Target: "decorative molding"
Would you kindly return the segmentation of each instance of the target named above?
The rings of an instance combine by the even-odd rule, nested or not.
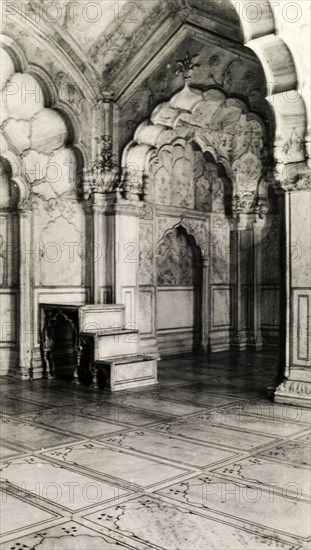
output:
[[[104,210],[106,214],[111,215],[115,215],[117,214],[131,216],[140,217],[142,212],[144,212],[144,202],[139,202],[127,200],[122,198],[118,198],[118,194],[117,196],[112,196],[109,200],[105,206]]]
[[[140,214],[139,216],[141,219],[152,220],[154,219],[154,207],[148,204],[149,203],[144,203],[143,207],[140,210]]]
[[[276,388],[276,394],[280,395],[284,394],[288,394],[290,396],[294,396],[307,398],[311,400],[311,382],[292,380],[285,380]]]

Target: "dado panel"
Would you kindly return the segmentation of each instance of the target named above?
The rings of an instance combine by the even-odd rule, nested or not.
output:
[[[232,322],[231,309],[232,311],[232,290],[231,286],[212,286],[211,290],[212,302],[212,329],[216,329],[231,328]]]
[[[154,297],[155,293],[154,288],[148,288],[140,287],[139,292],[139,330],[141,335],[152,336],[154,335],[154,310],[155,312],[154,303]]]
[[[195,288],[191,287],[163,287],[158,288],[157,301],[157,329],[193,328],[195,321]]]
[[[18,353],[16,347],[17,347],[18,313],[18,294],[16,290],[1,289],[0,294],[0,317],[1,321],[0,326],[0,375],[4,375],[8,374],[9,370],[17,366]]]
[[[1,321],[0,342],[7,343],[16,343],[17,339],[17,304],[18,296],[17,291],[13,290],[0,290],[0,307]]]
[[[293,361],[294,365],[305,366],[311,366],[310,324],[311,308],[311,290],[300,288],[298,289],[293,289],[292,297],[293,303],[293,324],[292,328],[293,332],[292,336],[293,342]]]
[[[278,285],[262,285],[260,288],[260,323],[264,345],[271,346],[277,346],[279,342],[279,330],[280,308],[280,291]]]

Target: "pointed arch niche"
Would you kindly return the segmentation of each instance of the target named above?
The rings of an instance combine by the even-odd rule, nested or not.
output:
[[[149,215],[139,218],[140,265],[139,270],[139,327],[148,351],[157,346],[161,354],[202,349],[216,351],[231,348],[262,347],[262,334],[267,344],[278,345],[279,315],[279,272],[264,273],[262,260],[268,253],[272,254],[274,265],[279,267],[279,226],[280,200],[269,183],[267,174],[271,157],[271,147],[268,130],[259,115],[251,111],[241,99],[226,96],[220,89],[211,88],[204,92],[190,86],[186,80],[184,88],[169,101],[156,106],[149,120],[137,127],[133,141],[124,149],[122,190],[125,198],[132,201],[149,203]],[[170,271],[170,262],[178,266],[176,231],[186,231],[192,235],[200,249],[202,268],[199,290],[177,288],[187,285],[165,282],[159,276],[159,264],[164,269],[163,249],[168,238],[174,239],[166,250],[167,270]],[[273,251],[265,250],[261,243],[270,231],[274,232],[275,244]],[[184,326],[178,309],[184,307],[192,316],[193,322]],[[273,320],[269,320],[271,310],[262,298],[269,291],[269,304],[274,303]],[[176,307],[163,300],[163,288],[175,298],[169,298]],[[194,312],[195,296],[200,296],[200,308]],[[166,302],[167,319],[164,312]]]

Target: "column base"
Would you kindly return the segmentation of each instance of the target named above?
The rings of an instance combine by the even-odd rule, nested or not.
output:
[[[255,351],[261,351],[263,348],[263,342],[262,338],[261,331],[258,331],[251,333],[248,338],[248,348]]]
[[[43,378],[43,368],[41,352],[40,348],[34,348],[32,352],[32,359],[31,374],[31,378],[34,379],[39,379]]]
[[[274,392],[274,402],[279,403],[304,407],[311,408],[311,382],[295,380],[286,379],[279,385],[277,387]]]
[[[230,335],[228,331],[221,331],[217,332],[211,332],[209,336],[209,340],[207,348],[207,351],[212,353],[215,352],[227,351],[231,349]]]
[[[248,349],[255,351],[259,351],[263,349],[263,343],[261,333],[260,331],[256,332],[243,331],[239,331],[234,334],[231,339],[231,349],[240,351],[244,351]]]
[[[30,380],[31,378],[30,369],[29,369],[26,367],[18,367],[14,372],[10,372],[8,375],[9,378],[16,379],[22,381]]]
[[[151,355],[158,358],[159,360],[159,354],[157,342],[156,338],[154,336],[148,337],[144,337],[140,335],[140,353],[143,355]]]
[[[244,351],[247,349],[248,345],[248,337],[246,331],[240,331],[234,333],[231,338],[231,344],[230,349],[240,351]]]

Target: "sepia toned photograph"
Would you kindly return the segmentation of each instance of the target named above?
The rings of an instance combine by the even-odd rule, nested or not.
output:
[[[311,550],[311,0],[0,0],[0,472],[0,550]]]

